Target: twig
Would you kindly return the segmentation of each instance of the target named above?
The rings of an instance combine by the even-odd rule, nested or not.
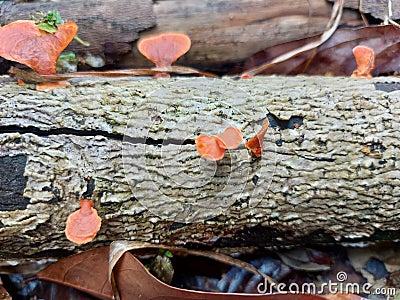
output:
[[[100,71],[75,72],[71,73],[50,75],[40,75],[34,72],[25,71],[15,67],[11,67],[8,72],[12,77],[16,77],[24,81],[33,83],[37,83],[55,81],[65,80],[75,78],[91,78],[100,77],[111,78],[115,77],[136,76],[152,76],[158,73],[173,73],[183,75],[192,75],[210,77],[216,78],[217,75],[207,72],[203,72],[192,68],[181,66],[172,66],[168,67],[148,69],[128,69],[122,70]]]

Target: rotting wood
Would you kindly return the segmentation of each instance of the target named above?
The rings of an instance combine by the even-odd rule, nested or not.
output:
[[[143,78],[86,80],[71,80],[72,86],[47,93],[36,91],[30,85],[20,86],[5,79],[0,85],[0,165],[2,169],[0,180],[0,256],[4,258],[19,258],[23,256],[60,255],[65,252],[85,249],[119,239],[127,239],[169,244],[199,244],[211,247],[231,247],[238,244],[250,246],[269,246],[294,243],[309,235],[324,232],[337,240],[376,237],[376,232],[399,232],[400,195],[399,146],[400,80],[395,78],[375,78],[371,80],[319,77],[261,77],[245,80],[193,78],[151,79]],[[244,147],[231,151],[216,165],[200,159],[193,141],[199,133],[215,134],[230,125],[240,128],[247,139],[253,136],[267,115],[273,128],[267,132],[263,159],[254,161]],[[78,207],[83,194],[92,196],[104,223],[94,242],[82,247],[77,247],[65,239],[63,232],[67,216]]]

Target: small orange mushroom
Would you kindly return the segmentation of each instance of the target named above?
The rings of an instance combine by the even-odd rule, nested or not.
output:
[[[201,157],[202,157],[208,160],[216,161],[220,160],[224,157],[226,149],[220,147],[218,140],[215,136],[201,135],[200,136],[196,138],[195,143],[196,142],[197,149]]]
[[[37,84],[36,85],[36,90],[45,92],[58,88],[65,88],[71,85],[69,82],[65,81],[57,81],[55,82],[44,82]]]
[[[233,126],[230,126],[224,130],[224,132],[216,136],[218,145],[222,148],[225,149],[235,149],[241,144],[243,137],[241,131],[237,128]]]
[[[160,33],[162,34],[142,38],[138,41],[137,46],[140,53],[155,64],[157,68],[167,67],[172,65],[178,58],[186,53],[190,49],[191,43],[190,38],[186,34],[175,32]],[[157,77],[169,77],[169,74],[165,73],[159,73]]]
[[[262,124],[262,127],[258,133],[252,138],[247,141],[245,145],[251,152],[253,156],[258,157],[258,158],[262,156],[263,146],[264,137],[269,127],[269,123],[268,118],[265,118],[265,119]]]
[[[241,76],[242,79],[249,79],[253,77],[248,73],[243,73]]]
[[[242,140],[242,133],[238,128],[231,126],[224,130],[224,132],[216,136],[214,135],[210,136],[206,135],[201,135],[196,138],[195,142],[200,156],[208,160],[216,161],[221,160],[224,156],[227,149],[235,149],[241,144]]]
[[[97,215],[97,210],[93,208],[93,201],[87,199],[83,199],[80,203],[80,209],[70,214],[67,220],[65,231],[66,237],[71,241],[77,244],[82,244],[87,243],[93,240],[97,233],[100,229],[101,225],[101,218]]]
[[[375,65],[375,55],[374,50],[368,47],[359,45],[353,48],[353,53],[355,57],[357,65],[357,69],[353,71],[352,75],[350,76],[353,78],[372,78],[371,71],[374,69]]]
[[[69,21],[59,26],[57,32],[51,34],[39,29],[35,22],[30,20],[20,20],[8,24],[0,28],[0,54],[3,58],[21,63],[31,68],[39,74],[56,74],[56,61],[60,54],[72,40],[77,33],[78,27],[73,21]]]

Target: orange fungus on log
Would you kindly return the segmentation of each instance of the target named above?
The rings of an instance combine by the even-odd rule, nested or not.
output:
[[[217,137],[217,141],[220,147],[224,149],[235,149],[241,144],[243,137],[241,131],[237,128],[233,126],[230,126],[224,130],[224,132],[216,136]]]
[[[201,135],[195,139],[196,145],[200,156],[208,160],[216,161],[221,160],[224,156],[227,149],[235,149],[241,144],[242,140],[242,133],[238,128],[231,126],[224,130],[224,132],[216,136]]]
[[[215,161],[220,160],[224,157],[225,151],[225,149],[220,147],[215,136],[200,135],[200,136],[196,138],[196,141],[197,149],[201,157],[206,158],[204,159]]]
[[[56,74],[56,62],[60,54],[72,40],[78,31],[78,26],[72,21],[65,22],[59,26],[57,31],[53,34],[40,30],[34,21],[26,20],[19,20],[6,25],[0,28],[0,54],[3,58],[23,64],[31,68],[39,74]]]
[[[80,209],[70,214],[67,220],[65,232],[67,238],[71,241],[77,244],[83,244],[89,242],[94,239],[101,226],[101,219],[98,215],[96,209],[93,208],[93,201],[85,199],[80,201]]]
[[[246,142],[246,148],[248,148],[255,157],[260,157],[262,156],[263,146],[264,137],[269,127],[269,123],[268,118],[265,118],[265,119],[262,124],[262,127],[258,133],[252,138]]]
[[[191,43],[190,38],[186,35],[182,33],[172,32],[168,32],[157,35],[142,38],[138,41],[137,46],[140,53],[144,55],[148,59],[154,63],[158,67],[164,67],[171,66],[178,58],[184,54],[190,49]]]
[[[70,83],[66,81],[58,81],[54,82],[44,82],[37,84],[36,85],[36,90],[45,92],[58,88],[65,88],[71,85],[70,84]]]
[[[372,78],[371,71],[374,69],[375,65],[375,55],[374,50],[368,47],[359,45],[353,48],[353,53],[355,57],[357,65],[357,69],[353,71],[352,75],[350,76],[353,78]]]

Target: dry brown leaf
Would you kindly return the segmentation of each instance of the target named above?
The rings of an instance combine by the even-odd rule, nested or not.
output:
[[[326,42],[333,35],[337,28],[341,19],[343,10],[344,0],[336,0],[333,8],[330,20],[327,25],[327,29],[319,38],[315,39],[308,43],[304,44],[297,48],[295,48],[281,54],[270,61],[261,65],[259,65],[249,69],[245,69],[245,70],[241,76],[243,78],[248,78],[257,74],[264,74],[265,71],[269,69],[275,65],[288,60],[293,57],[316,48]]]
[[[126,251],[130,250],[151,249],[168,249],[180,253],[204,256],[241,267],[245,266],[248,271],[249,267],[245,263],[213,252],[205,252],[177,247],[170,247],[145,243],[135,243],[127,241],[113,243],[113,247],[103,247],[91,250],[62,259],[38,273],[39,279],[74,288],[87,293],[101,299],[114,299],[111,291],[113,286],[115,290],[115,299],[127,300],[136,299],[161,299],[165,300],[202,299],[237,300],[250,298],[272,300],[323,300],[321,296],[305,294],[256,294],[211,293],[180,289],[166,284],[154,277],[132,253]],[[112,270],[112,285],[109,280],[108,265]],[[257,269],[250,271],[259,274]]]
[[[365,27],[358,29],[338,29],[330,39],[322,45],[316,49],[302,53],[290,59],[272,66],[260,74],[271,74],[294,75],[300,74],[319,75],[350,76],[357,67],[352,51],[353,48],[361,44],[374,50],[375,54],[375,67],[372,75],[391,73],[400,71],[400,56],[396,54],[400,51],[400,29],[388,24],[387,26],[377,26]],[[275,57],[309,42],[316,38],[310,38],[278,45],[268,48],[255,54],[248,60],[244,63],[244,69],[251,68],[271,60]]]
[[[325,298],[316,295],[302,294],[243,294],[221,293],[213,293],[187,290],[169,286],[152,276],[144,266],[129,252],[124,252],[114,267],[114,277],[113,277],[116,290],[118,291],[115,295],[117,300],[145,299],[172,300],[240,300],[244,299],[275,300],[321,300]]]
[[[42,270],[37,275],[39,279],[65,285],[87,293],[101,299],[109,300],[113,298],[111,285],[108,279],[107,268],[108,268],[109,246],[98,248],[64,258]]]
[[[110,254],[109,277],[111,280],[113,269],[118,261],[122,256],[125,252],[133,250],[144,249],[160,249],[183,253],[192,255],[201,256],[207,257],[224,263],[246,269],[248,271],[254,274],[260,275],[263,278],[270,283],[277,284],[273,279],[266,275],[262,273],[252,265],[246,262],[235,259],[227,255],[222,254],[214,252],[207,251],[203,251],[188,249],[182,247],[166,246],[168,245],[145,243],[147,242],[122,241],[113,241],[110,246]]]

